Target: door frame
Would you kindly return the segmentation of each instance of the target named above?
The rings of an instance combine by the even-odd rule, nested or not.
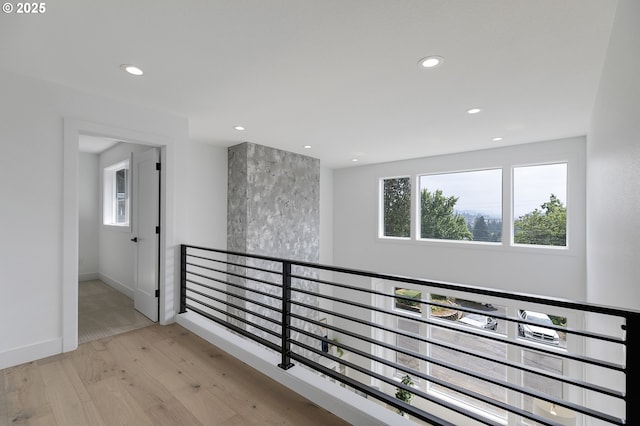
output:
[[[160,160],[163,165],[160,172],[161,185],[160,200],[161,231],[159,246],[160,250],[159,263],[159,279],[160,301],[164,301],[159,307],[160,311],[159,320],[160,324],[166,324],[174,321],[175,311],[175,257],[172,252],[174,246],[173,209],[169,208],[173,195],[173,182],[169,175],[174,157],[173,142],[171,138],[153,134],[70,118],[64,118],[63,177],[62,258],[62,316],[61,320],[62,334],[62,353],[77,349],[78,343],[78,258],[79,214],[78,210],[79,146],[79,135],[87,135],[119,139],[129,142],[160,148]]]

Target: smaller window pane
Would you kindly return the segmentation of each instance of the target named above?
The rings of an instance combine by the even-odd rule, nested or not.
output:
[[[520,244],[555,246],[566,246],[566,228],[567,210],[566,206],[567,192],[567,163],[534,166],[518,167],[513,169],[514,201],[513,207],[514,215],[514,244]]]
[[[110,166],[103,169],[103,223],[106,225],[125,226],[129,226],[129,212],[130,208],[129,189],[130,182],[129,161],[126,160]]]
[[[478,358],[460,351],[437,345],[430,345],[430,355],[433,359],[461,367],[498,380],[507,380],[507,368],[499,362],[507,358],[507,345],[501,342],[486,339],[452,330],[445,329],[435,326],[431,326],[431,338],[447,345],[460,346],[473,352],[483,354],[490,359]],[[434,363],[428,363],[428,373],[437,378],[461,388],[475,392],[501,402],[507,402],[507,392],[505,388],[490,383],[479,378],[475,378],[450,369],[445,366]],[[470,405],[499,417],[506,418],[507,412],[497,407],[482,402],[431,382],[429,389],[444,394],[461,402],[461,404]]]
[[[396,344],[398,348],[404,349],[416,353],[420,353],[420,341],[416,338],[403,335],[396,335]],[[412,334],[418,337],[420,332],[420,323],[416,321],[408,319],[408,320],[398,318],[398,330]],[[397,352],[396,363],[402,366],[419,371],[419,359],[410,355],[399,352]],[[403,371],[397,371],[398,374],[402,375],[407,374]]]
[[[522,353],[522,363],[527,366],[540,370],[561,375],[563,374],[562,359],[558,357],[533,351],[525,350]],[[542,392],[553,397],[561,399],[563,398],[562,382],[537,374],[529,372],[522,372],[522,376],[523,384],[526,388]],[[523,408],[528,411],[534,412],[534,405],[542,405],[544,408],[545,401],[536,400],[532,397],[528,395],[522,395],[523,403]],[[523,424],[539,424],[527,419],[523,419]]]
[[[115,175],[116,181],[116,192],[119,196],[119,199],[121,195],[123,198],[126,191],[126,169],[122,169],[117,171],[116,171]]]
[[[506,334],[506,326],[503,321],[494,318],[494,316],[506,316],[506,307],[476,301],[444,296],[435,294],[431,294],[431,301],[441,304],[446,306],[431,306],[431,317],[439,319],[451,321],[464,326],[472,328],[476,328],[491,331],[495,331],[502,334]],[[457,310],[458,307],[468,309],[472,309],[476,312],[469,312]]]
[[[529,323],[518,323],[518,333],[520,337],[535,342],[555,346],[566,347],[566,333],[562,331],[558,331],[549,327],[567,327],[567,319],[564,317],[547,315],[543,313],[522,309],[518,311],[518,316]]]
[[[421,297],[421,291],[412,289],[400,288],[395,288],[395,296],[402,296],[395,298],[395,308],[417,313],[422,313],[422,304],[420,303]],[[410,300],[408,299],[416,299],[414,300]]]
[[[411,217],[411,190],[410,179],[406,177],[399,178],[383,179],[383,194],[382,207],[383,223],[382,236],[391,237],[401,237],[406,238],[410,237]]]

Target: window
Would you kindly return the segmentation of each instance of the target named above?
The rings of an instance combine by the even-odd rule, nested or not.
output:
[[[567,211],[566,207],[567,191],[567,163],[519,167],[513,168],[513,215],[514,219],[513,228],[513,239],[515,244],[522,244],[566,247],[566,225]]]
[[[443,245],[442,241],[479,246],[483,249],[494,250],[499,246],[519,251],[526,247],[546,250],[569,249],[569,226],[579,226],[583,219],[582,212],[569,210],[569,173],[575,176],[572,194],[580,202],[582,188],[577,174],[581,168],[579,160],[574,154],[568,158],[547,158],[536,164],[516,164],[506,161],[504,166],[474,170],[380,178],[377,234],[380,239],[420,241],[425,244]],[[569,217],[578,224],[569,225]]]
[[[495,319],[494,316],[505,316],[508,308],[484,302],[431,293],[430,300],[438,305],[430,305],[430,317],[450,324],[454,323],[472,332],[483,330],[489,332],[506,333],[506,325],[504,321]],[[492,360],[501,361],[507,359],[507,345],[501,342],[482,338],[476,335],[463,333],[435,325],[430,327],[430,337],[435,341],[488,356]],[[507,378],[506,367],[498,362],[471,356],[455,349],[429,343],[429,354],[433,359],[458,366],[502,381]],[[431,376],[503,402],[507,401],[507,392],[503,389],[481,380],[464,375],[437,363],[428,363],[428,370]],[[453,399],[462,405],[469,405],[498,418],[506,418],[506,411],[478,401],[440,385],[431,382],[428,389],[444,397]],[[467,308],[476,312],[466,312]],[[466,309],[462,311],[457,308]]]
[[[396,237],[409,238],[411,227],[411,186],[409,177],[394,178],[382,179],[382,222],[380,235],[384,237]]]
[[[497,169],[420,176],[420,238],[427,239],[461,240],[491,242],[500,242],[502,233],[502,169]]]
[[[422,324],[409,316],[397,318],[397,330],[403,334],[396,334],[396,346],[402,349],[416,353],[421,353],[420,346],[420,339]],[[422,306],[421,302],[422,292],[416,289],[400,288],[395,288],[394,293],[396,295],[394,305],[395,309],[406,312],[415,316],[421,316],[422,310]],[[420,359],[400,352],[396,352],[396,363],[401,366],[415,370],[420,370]],[[398,369],[395,374],[400,377],[405,376],[406,372]]]
[[[415,313],[422,313],[422,304],[420,303],[421,295],[421,291],[412,289],[400,288],[395,288],[395,295],[401,297],[396,297],[395,302],[395,308],[397,309],[406,310]],[[409,299],[416,299],[412,300]]]
[[[122,226],[129,226],[130,202],[130,177],[129,160],[125,160],[104,169],[103,178],[103,224],[107,225]]]

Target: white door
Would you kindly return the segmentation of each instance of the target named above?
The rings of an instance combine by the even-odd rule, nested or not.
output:
[[[136,244],[134,268],[135,283],[134,308],[154,321],[158,321],[158,269],[159,261],[158,257],[159,237],[159,209],[160,173],[156,166],[158,162],[158,150],[156,148],[140,153],[135,153],[133,157],[134,166],[133,175],[133,197],[134,236],[133,240]]]

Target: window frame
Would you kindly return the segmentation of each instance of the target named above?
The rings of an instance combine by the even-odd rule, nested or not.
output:
[[[442,242],[472,244],[483,244],[495,246],[503,244],[504,226],[504,174],[505,172],[504,167],[493,167],[473,168],[449,171],[441,171],[416,174],[415,178],[417,191],[418,194],[413,196],[416,204],[415,210],[415,241]],[[492,242],[488,241],[462,240],[431,238],[425,238],[421,237],[422,232],[421,209],[421,204],[422,190],[421,181],[422,177],[441,175],[448,175],[479,172],[489,171],[500,170],[500,175],[501,211],[501,241]]]
[[[397,173],[387,173],[378,179],[378,196],[375,200],[378,214],[375,239],[379,243],[438,247],[511,252],[515,253],[550,254],[565,256],[577,255],[576,248],[583,246],[585,237],[580,231],[586,220],[586,215],[578,207],[585,202],[586,196],[584,154],[574,141],[568,141],[572,146],[555,149],[550,147],[544,152],[533,152],[528,148],[522,153],[498,162],[484,159],[473,161],[467,158],[459,161],[462,166],[452,167],[442,166],[427,158],[423,160],[432,166],[428,170],[411,163],[406,163],[406,173],[401,173],[398,167]],[[412,190],[411,230],[411,238],[387,237],[381,235],[382,213],[382,180],[390,178],[411,176],[412,188],[419,188],[420,175],[444,174],[486,170],[502,169],[502,231],[501,242],[491,242],[464,240],[424,239],[418,237],[419,199],[420,191]],[[513,168],[520,167],[562,163],[567,164],[566,197],[565,206],[567,206],[566,239],[566,246],[553,246],[513,243]],[[549,145],[546,141],[532,145]],[[480,163],[474,166],[473,162]]]
[[[423,300],[423,290],[416,287],[407,286],[401,287],[392,286],[393,294],[392,311],[402,313],[403,317],[394,317],[393,322],[393,327],[398,330],[402,331],[406,333],[411,333],[408,330],[400,328],[400,321],[410,321],[413,319],[423,319],[427,317],[425,306],[419,303],[420,308],[418,310],[410,309],[406,309],[398,306],[396,299],[398,290],[407,290],[420,292],[418,300]],[[419,338],[426,338],[427,324],[418,321],[418,332],[414,334]],[[395,367],[393,377],[398,380],[401,380],[405,373]],[[427,350],[427,344],[422,341],[418,341],[419,352],[422,353]],[[421,378],[412,376],[415,388],[421,387]],[[425,364],[423,360],[418,359],[419,370],[424,370]],[[395,335],[393,344],[399,347],[398,342],[399,335]],[[401,365],[398,361],[396,352],[394,360],[396,364]]]
[[[415,207],[415,198],[414,194],[415,180],[410,174],[404,175],[380,177],[378,181],[378,229],[377,236],[379,239],[403,241],[409,241],[414,239],[415,228],[414,223],[415,218],[414,217],[413,211]],[[386,180],[399,179],[405,179],[405,178],[409,180],[410,190],[409,223],[409,236],[405,237],[399,236],[389,236],[384,234],[385,221],[384,196],[384,184]]]
[[[540,162],[519,164],[513,164],[510,168],[510,181],[511,185],[510,192],[511,198],[510,207],[509,224],[510,246],[527,249],[543,249],[561,251],[566,251],[570,249],[570,205],[569,201],[570,197],[570,184],[571,162],[567,160],[559,160],[557,161]],[[566,218],[565,227],[566,233],[564,246],[545,245],[518,243],[515,242],[515,222],[517,219],[515,213],[515,169],[520,168],[558,165],[561,164],[566,164],[565,179],[565,187],[566,199],[563,200],[566,211]],[[503,227],[504,229],[504,220]]]
[[[103,168],[101,189],[102,193],[102,226],[112,229],[130,232],[132,225],[132,183],[131,158],[128,157]],[[117,187],[118,172],[125,170],[125,191],[123,199],[125,207],[125,215],[126,219],[123,223],[117,221],[118,196]]]

